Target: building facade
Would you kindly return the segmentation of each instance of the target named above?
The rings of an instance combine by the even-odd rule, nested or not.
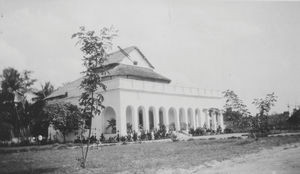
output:
[[[171,80],[155,72],[154,68],[151,64],[137,47],[130,47],[109,55],[107,63],[104,65],[108,67],[108,73],[103,78],[108,90],[104,91],[99,91],[104,97],[104,103],[105,108],[100,115],[95,115],[92,121],[92,134],[98,137],[103,133],[106,137],[117,134],[126,135],[130,131],[138,131],[141,129],[148,131],[158,129],[160,124],[165,125],[168,130],[187,130],[191,128],[205,127],[216,131],[218,127],[224,129],[223,116],[220,109],[222,106],[222,96],[219,91],[211,90],[207,90],[191,87],[177,86],[172,84]],[[77,105],[81,92],[79,86],[82,79],[77,80],[66,84],[63,87],[59,88],[47,98],[49,103],[64,102],[69,102]],[[116,131],[108,126],[111,119],[116,119]],[[49,130],[49,136],[57,135],[59,133],[51,128]],[[68,140],[73,140],[76,134],[68,136]]]

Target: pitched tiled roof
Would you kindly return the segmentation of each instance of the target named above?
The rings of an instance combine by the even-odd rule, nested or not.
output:
[[[46,101],[47,99],[58,98],[63,98],[68,96],[69,97],[79,97],[82,92],[82,90],[80,88],[80,84],[83,78],[81,78],[74,81],[64,84],[63,86],[58,88],[51,94],[47,97],[46,96]]]
[[[132,79],[150,81],[164,83],[170,83],[171,80],[153,71],[153,69],[149,68],[140,67],[135,65],[131,65],[121,64],[123,59],[127,58],[125,54],[129,54],[131,51],[136,50],[140,53],[145,61],[147,61],[150,67],[154,68],[139,49],[135,45],[121,50],[127,52],[123,54],[120,50],[112,53],[108,55],[108,59],[105,63],[103,67],[107,73],[107,74],[103,76],[104,80],[109,80],[118,77]],[[58,98],[71,99],[75,97],[79,97],[82,92],[80,88],[80,84],[82,80],[82,78],[68,83],[64,85],[56,90],[49,96],[45,99]],[[94,70],[100,73],[101,69],[99,68]]]
[[[116,63],[112,63],[103,67],[107,70],[107,74],[103,76],[104,80],[109,80],[118,77],[132,79],[150,81],[164,83],[169,83],[172,81],[171,80],[153,71],[153,69],[140,67],[133,65],[128,65]],[[54,91],[51,95],[46,98],[48,99],[52,98],[67,97],[65,96],[72,97],[79,96],[81,93],[80,84],[82,80],[82,78],[79,79],[72,82],[68,83]],[[99,68],[95,70],[99,72],[100,72],[100,68]]]
[[[152,81],[165,83],[169,83],[172,81],[171,80],[157,73],[152,69],[148,68],[145,68],[133,65],[129,65],[114,63],[106,66],[107,70],[108,68],[108,72],[105,76],[105,78],[116,77],[121,77],[133,79],[142,80]]]

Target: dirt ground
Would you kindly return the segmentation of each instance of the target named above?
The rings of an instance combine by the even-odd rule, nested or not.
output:
[[[35,173],[39,174],[52,173],[75,173],[79,174],[98,173],[152,173],[209,173],[240,173],[268,173],[272,174],[289,173],[299,173],[300,167],[300,135],[293,136],[267,137],[256,140],[252,139],[231,139],[209,140],[200,140],[169,142],[148,143],[125,145],[106,146],[108,147],[91,149],[88,160],[88,168],[84,169],[80,168],[77,159],[80,155],[80,149],[72,149],[58,148],[33,151],[27,151],[15,153],[0,153],[0,173],[14,174]]]
[[[219,174],[254,174],[252,173],[259,174],[299,174],[300,170],[300,143],[296,144],[285,146],[276,147],[272,149],[263,150],[258,153],[250,154],[224,161],[220,162],[216,161],[211,161],[197,167],[192,168],[188,169],[161,169],[154,172],[157,173],[184,173]]]

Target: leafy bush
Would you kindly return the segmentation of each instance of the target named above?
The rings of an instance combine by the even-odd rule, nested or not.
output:
[[[127,137],[125,136],[121,136],[120,139],[120,141],[124,143],[125,142],[127,141]]]
[[[127,140],[127,141],[131,142],[132,141],[132,137],[131,133],[128,133],[127,138],[126,136]],[[121,139],[121,141],[122,141],[122,140]]]
[[[206,130],[203,128],[198,127],[195,131],[194,129],[194,134],[191,135],[195,136],[200,136],[205,135]]]
[[[147,135],[144,130],[141,131],[140,140],[144,141],[145,139],[146,141]]]
[[[166,131],[166,126],[162,124],[159,125],[159,130],[156,131],[154,135],[155,137],[155,139],[162,139],[166,138],[167,130]]]
[[[105,140],[104,143],[117,143],[118,141],[117,142],[116,137],[109,137],[108,140]]]
[[[134,130],[133,137],[133,141],[137,141],[138,137],[137,138],[137,134]]]
[[[225,128],[224,131],[224,133],[233,133],[233,130],[229,128]]]
[[[105,137],[103,133],[102,133],[100,137],[100,142],[103,142],[101,143],[105,142]]]
[[[81,143],[80,137],[78,135],[77,137],[74,141],[74,143]]]
[[[194,128],[190,128],[189,130],[189,134],[193,135],[194,137],[195,132]]]
[[[147,135],[147,140],[152,140],[152,137],[151,132],[148,132]]]

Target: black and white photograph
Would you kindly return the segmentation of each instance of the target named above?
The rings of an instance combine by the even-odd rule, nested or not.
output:
[[[299,174],[300,168],[300,1],[216,0],[81,0],[0,0],[0,174],[7,174],[198,174]]]

